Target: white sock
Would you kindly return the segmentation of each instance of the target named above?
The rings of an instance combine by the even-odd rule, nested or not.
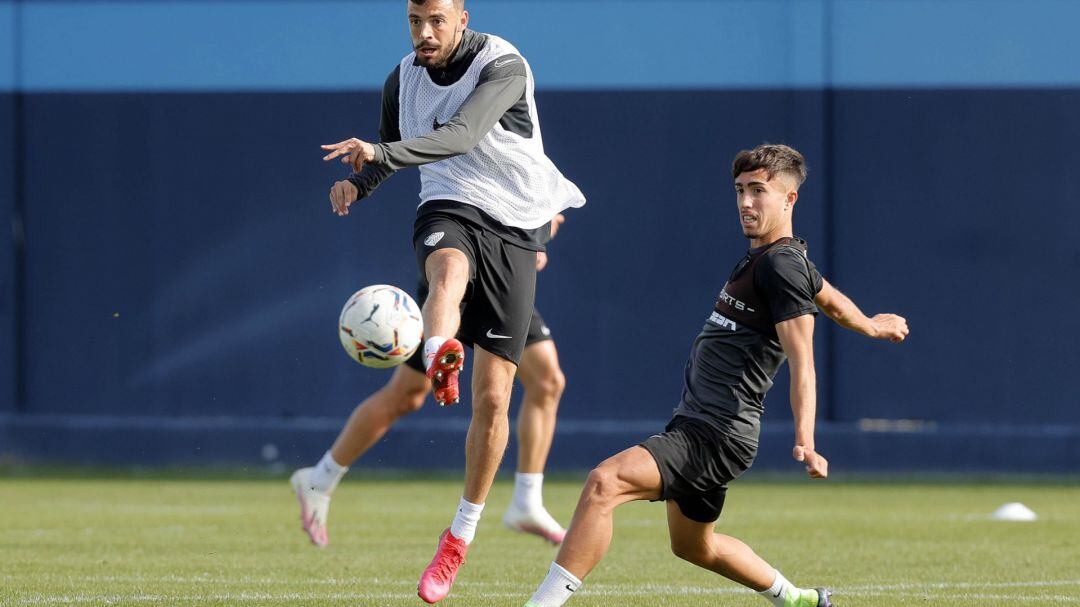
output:
[[[789,593],[795,593],[799,590],[787,580],[779,571],[775,571],[775,578],[771,587],[765,590],[758,592],[762,597],[769,601],[776,607],[784,607],[786,598]]]
[[[515,473],[515,482],[512,500],[513,505],[516,509],[527,512],[543,509],[542,490],[544,473]]]
[[[425,369],[430,368],[434,360],[437,351],[448,339],[444,337],[434,336],[427,339],[424,344],[424,357]]]
[[[452,535],[468,544],[473,540],[480,517],[484,508],[484,504],[475,504],[468,502],[463,496],[460,501],[458,509],[450,529]]]
[[[546,577],[533,595],[528,604],[531,607],[561,607],[574,593],[581,586],[582,582],[564,568],[553,562]]]
[[[327,451],[319,462],[314,468],[311,477],[311,486],[317,490],[326,493],[332,493],[345,473],[348,471],[348,467],[338,464],[333,458],[329,450]]]

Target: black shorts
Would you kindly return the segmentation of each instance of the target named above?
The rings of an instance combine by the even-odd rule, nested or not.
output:
[[[414,244],[422,286],[427,286],[425,267],[427,257],[435,251],[451,248],[463,251],[469,262],[469,280],[461,305],[461,322],[457,337],[467,344],[478,347],[517,364],[525,345],[534,310],[536,271],[536,251],[514,245],[490,231],[456,217],[435,212],[418,216],[414,230]]]
[[[525,343],[525,349],[536,343],[552,339],[551,332],[538,311],[534,306]],[[421,345],[405,363],[411,368],[421,373],[425,373],[426,369],[423,360],[423,349]],[[421,282],[416,292],[418,304],[422,307],[428,293],[427,285]],[[458,338],[467,346],[472,347],[473,345],[467,338],[459,333]]]
[[[663,485],[659,501],[674,500],[687,518],[702,523],[711,523],[718,519],[724,504],[728,482],[737,478],[749,468],[756,454],[756,446],[735,439],[703,421],[683,416],[676,416],[667,426],[664,433],[655,435],[639,444],[649,451],[658,465]]]

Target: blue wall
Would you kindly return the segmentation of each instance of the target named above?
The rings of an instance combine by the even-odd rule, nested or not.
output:
[[[811,170],[795,219],[820,268],[869,312],[896,311],[909,317],[914,335],[903,347],[871,342],[819,322],[817,345],[823,446],[838,469],[966,468],[1071,471],[1080,465],[1080,388],[1067,380],[1077,357],[1080,244],[1058,231],[1079,221],[1076,138],[1080,131],[1080,48],[1068,28],[1080,19],[1080,4],[1068,2],[771,1],[563,2],[469,0],[475,27],[514,40],[535,66],[546,149],[589,198],[552,245],[550,269],[540,276],[539,307],[555,332],[569,378],[552,465],[582,467],[656,430],[677,402],[685,356],[725,277],[747,245],[737,228],[728,166],[735,151],[765,141],[785,141],[806,153]],[[15,32],[0,56],[0,166],[22,166],[0,176],[0,452],[31,458],[164,463],[252,460],[267,441],[278,445],[285,461],[305,461],[323,450],[352,406],[389,376],[351,363],[340,351],[333,326],[342,301],[362,285],[385,281],[411,288],[416,279],[410,237],[418,184],[415,170],[398,174],[344,220],[329,213],[326,189],[343,171],[321,162],[317,145],[351,135],[375,137],[381,80],[407,48],[403,1],[65,2],[0,2],[0,31]],[[448,451],[459,455],[467,409],[423,410],[371,454],[369,465],[446,465]],[[15,243],[7,229],[17,190],[26,216],[24,351],[15,365]],[[785,466],[790,434],[784,378],[768,399],[762,466]],[[14,416],[14,378],[24,368],[25,412]],[[355,52],[342,52],[336,36],[351,37]],[[16,125],[26,136],[14,150]]]

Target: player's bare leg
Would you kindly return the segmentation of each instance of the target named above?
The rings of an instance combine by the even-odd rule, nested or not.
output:
[[[544,340],[525,347],[517,374],[525,391],[517,421],[518,460],[513,499],[503,518],[504,525],[513,530],[535,534],[555,544],[561,544],[566,532],[543,507],[542,494],[543,473],[554,435],[558,405],[565,386],[565,378],[559,366],[557,351],[553,340]]]
[[[389,382],[355,408],[330,450],[316,466],[297,470],[292,476],[291,482],[300,504],[302,527],[316,546],[324,547],[329,543],[327,525],[329,502],[334,489],[348,468],[365,452],[380,439],[400,417],[418,410],[422,405],[430,389],[430,383],[424,375],[402,364],[395,370]]]
[[[333,444],[330,452],[334,460],[342,466],[350,466],[379,440],[399,418],[420,410],[430,390],[430,385],[425,375],[404,364],[396,368],[389,382],[355,408]]]
[[[642,447],[636,446],[625,450],[603,462],[590,472],[571,521],[566,537],[556,559],[557,563],[579,579],[583,579],[605,555],[611,542],[614,510],[619,505],[636,500],[658,498],[662,485],[660,473],[655,461],[649,452]]]
[[[486,500],[507,445],[509,432],[508,412],[513,382],[518,365],[478,347],[473,350],[475,355],[472,383],[472,416],[466,442],[466,468],[464,498],[473,503],[482,505]]]
[[[509,429],[508,414],[510,395],[517,366],[511,362],[477,347],[474,351],[472,390],[472,416],[466,442],[466,463],[465,486],[458,510],[450,528],[441,535],[435,556],[420,578],[417,594],[429,604],[439,601],[447,596],[460,568],[464,563],[468,545],[472,539],[483,508],[508,441]]]
[[[606,460],[590,472],[561,548],[546,577],[527,604],[528,606],[553,607],[561,605],[572,596],[584,579],[607,553],[612,537],[614,509],[620,505],[635,500],[658,498],[662,487],[660,472],[651,454],[639,445],[625,450]]]
[[[668,501],[666,505],[672,552],[680,558],[698,566],[707,569],[754,590],[778,607],[826,607],[830,605],[829,591],[823,588],[815,589],[801,589],[792,584],[741,540],[714,532],[715,524],[697,522],[685,516],[674,501]]]
[[[440,405],[456,404],[459,399],[458,374],[464,363],[464,350],[461,343],[452,337],[457,333],[460,323],[460,303],[464,295],[469,279],[469,262],[467,256],[460,250],[449,248],[436,251],[429,255],[425,262],[425,271],[429,286],[429,294],[423,308],[425,342],[423,353],[435,399]]]

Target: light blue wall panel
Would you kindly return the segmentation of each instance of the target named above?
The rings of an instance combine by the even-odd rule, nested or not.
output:
[[[1080,39],[1075,32],[1080,20],[1080,2],[1072,0],[838,0],[833,4],[834,83],[841,87],[921,87],[1074,87],[1080,85]]]
[[[15,89],[16,83],[16,49],[17,39],[15,27],[15,6],[13,2],[0,0],[0,91],[11,91]]]
[[[410,50],[403,0],[366,2],[182,2],[31,2],[25,8],[25,85],[28,90],[124,90],[343,89],[379,87],[394,64]],[[555,88],[702,88],[813,86],[821,82],[821,3],[782,0],[627,2],[537,1],[512,2],[475,0],[469,3],[474,29],[500,34],[518,45],[535,66],[540,86]]]

